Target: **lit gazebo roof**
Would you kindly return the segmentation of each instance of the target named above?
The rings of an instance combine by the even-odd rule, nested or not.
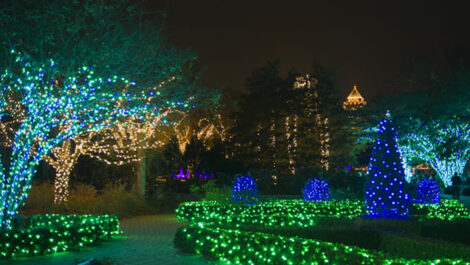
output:
[[[343,108],[347,110],[356,110],[366,105],[367,103],[361,95],[357,89],[357,87],[358,86],[354,85],[353,89],[348,96],[346,100],[343,104]]]

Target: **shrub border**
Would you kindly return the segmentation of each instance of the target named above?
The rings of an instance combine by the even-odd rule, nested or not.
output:
[[[199,221],[208,222],[213,222],[224,224],[246,225],[247,224],[271,226],[299,226],[306,227],[316,225],[315,217],[353,218],[361,215],[365,215],[365,207],[363,201],[351,201],[307,202],[300,200],[277,200],[279,201],[264,202],[251,206],[235,204],[223,203],[212,201],[190,202],[182,203],[176,210],[176,215],[179,220],[185,222],[195,222]],[[469,219],[469,214],[468,210],[461,202],[454,200],[443,200],[440,205],[435,205],[413,204],[410,210],[410,215],[424,220],[429,219],[451,220],[462,219]]]
[[[228,263],[245,264],[334,264],[342,265],[365,264],[412,264],[421,265],[428,264],[451,265],[470,264],[460,259],[447,259],[425,260],[392,258],[376,251],[368,250],[353,246],[348,246],[338,243],[333,243],[297,237],[288,237],[257,232],[249,232],[231,229],[226,229],[211,227],[206,224],[200,223],[181,228],[175,234],[175,246],[184,251],[201,255],[207,258],[221,260]]]
[[[34,256],[66,251],[76,249],[110,239],[113,236],[121,233],[118,218],[113,215],[70,215],[46,214],[32,216],[27,219],[23,228],[13,229],[0,233],[0,258],[5,259],[23,256]]]

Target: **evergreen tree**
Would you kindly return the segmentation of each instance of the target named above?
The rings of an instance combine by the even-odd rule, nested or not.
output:
[[[386,118],[380,122],[379,127],[378,137],[373,146],[369,167],[369,180],[365,198],[367,210],[370,216],[390,218],[399,217],[405,217],[408,213],[408,207],[411,201],[409,195],[404,192],[403,187],[405,182],[403,165],[401,163],[400,154],[398,150],[397,139],[397,133],[389,113],[387,113]]]

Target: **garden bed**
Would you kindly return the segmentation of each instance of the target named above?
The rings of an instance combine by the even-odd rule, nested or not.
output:
[[[178,231],[175,237],[175,246],[184,251],[199,254],[208,258],[243,264],[470,264],[470,242],[466,236],[470,231],[470,220],[467,208],[456,200],[443,200],[440,205],[425,205],[415,204],[410,207],[410,218],[397,220],[366,217],[364,203],[360,201],[307,202],[300,200],[280,200],[260,203],[252,206],[208,201],[182,203],[175,213],[180,221],[194,223]]]
[[[120,229],[119,222],[116,216],[106,215],[68,215],[47,214],[43,215],[35,215],[26,219],[24,223],[19,227],[12,229],[0,234],[0,258],[9,258],[21,256],[31,256],[48,254],[76,249],[110,239],[111,237],[120,233]]]

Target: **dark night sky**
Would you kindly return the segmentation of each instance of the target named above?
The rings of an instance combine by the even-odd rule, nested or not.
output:
[[[464,5],[465,1],[336,1],[332,0],[314,1],[244,1],[167,0],[163,3],[150,3],[151,8],[166,6],[168,16],[167,35],[178,46],[191,48],[197,52],[203,65],[207,67],[203,80],[205,84],[212,86],[222,86],[237,90],[243,88],[245,80],[254,69],[273,59],[280,58],[283,70],[296,69],[301,72],[308,72],[313,61],[340,72],[338,83],[348,94],[355,82],[366,100],[383,91],[392,89],[389,84],[405,61],[422,53],[431,53],[456,46],[470,46],[470,18],[468,5]]]

